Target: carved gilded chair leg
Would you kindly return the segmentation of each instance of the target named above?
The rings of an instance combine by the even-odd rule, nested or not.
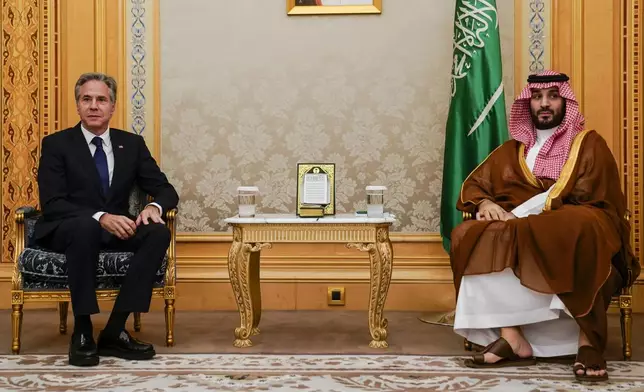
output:
[[[619,296],[619,304],[621,316],[620,321],[622,333],[623,355],[625,360],[630,360],[632,353],[632,347],[631,343],[632,333],[632,295],[629,291]]]
[[[133,313],[134,325],[134,329],[136,332],[140,332],[141,328],[141,313],[139,312],[135,312]]]
[[[631,337],[632,337],[632,308],[620,308],[621,314],[622,334],[623,352],[624,360],[628,361],[631,359],[632,353]]]
[[[625,333],[626,335],[625,326],[625,314],[624,309],[620,309],[620,327],[621,335],[622,349],[624,352],[626,339]]]
[[[65,301],[58,303],[59,315],[60,320],[59,321],[59,333],[62,334],[66,334],[67,330],[67,322],[68,314],[69,302]]]
[[[174,345],[174,333],[173,328],[174,330],[175,308],[174,304],[176,299],[165,299],[165,311],[166,333],[166,346],[170,347]]]
[[[12,307],[12,350],[13,354],[19,354],[20,351],[21,341],[20,339],[21,335],[23,311],[23,304],[13,304]]]

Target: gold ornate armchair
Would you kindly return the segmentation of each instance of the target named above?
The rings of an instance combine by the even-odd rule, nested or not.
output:
[[[23,303],[28,302],[44,302],[57,301],[60,318],[59,332],[64,335],[67,331],[67,317],[70,300],[70,294],[67,284],[67,270],[65,256],[36,246],[34,239],[35,224],[40,214],[34,207],[26,206],[17,209],[15,215],[15,225],[16,231],[14,269],[12,279],[11,301],[12,305],[12,352],[17,355],[20,350],[20,341],[23,313]],[[164,211],[164,220],[171,234],[171,241],[163,262],[158,271],[153,290],[152,298],[165,298],[166,346],[174,346],[175,284],[176,279],[175,256],[176,230],[175,224],[176,209]],[[133,253],[127,252],[101,251],[97,268],[96,295],[99,300],[114,300],[118,294],[121,281],[126,272]],[[138,188],[134,188],[130,194],[129,213],[136,217],[150,199]],[[141,331],[141,313],[134,313],[134,330]]]
[[[622,289],[619,295],[615,295],[612,297],[610,306],[614,308],[619,308],[621,313],[620,318],[623,354],[624,360],[630,360],[632,355],[632,286],[629,286]],[[465,339],[464,344],[466,350],[471,351],[475,345]],[[472,219],[473,215],[464,211],[463,216],[464,220]],[[632,272],[628,269],[628,281],[630,281]],[[625,218],[630,221],[630,213],[627,211]]]

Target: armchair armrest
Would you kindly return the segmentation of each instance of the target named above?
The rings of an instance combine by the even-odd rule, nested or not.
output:
[[[164,281],[164,286],[169,287],[174,287],[176,280],[176,215],[178,211],[177,207],[164,212],[163,216],[166,226],[170,232],[170,243],[167,252],[167,258],[168,258]]]
[[[41,215],[41,211],[32,206],[23,206],[16,209],[15,216],[14,215],[16,234],[16,255],[19,255],[25,247],[29,245],[31,235],[33,234],[33,225],[30,226],[25,223],[29,220],[35,218]],[[18,250],[18,239],[22,239],[21,247]]]
[[[15,219],[16,223],[24,223],[24,219],[28,219],[39,215],[41,213],[35,207],[31,206],[23,206],[18,208],[17,207],[15,214]]]
[[[176,217],[178,210],[177,208],[173,208],[163,212],[163,218],[166,220],[170,220],[174,221]]]
[[[13,257],[14,265],[14,269],[12,277],[12,290],[20,290],[22,287],[22,275],[19,269],[18,260],[19,262],[19,257],[23,251],[27,242],[27,235],[25,231],[25,220],[38,216],[40,213],[34,206],[23,206],[16,209],[14,216],[15,228],[14,252]]]
[[[32,218],[39,216],[40,212],[35,207],[31,206],[24,206],[17,208],[14,215],[16,239],[15,240],[16,258],[22,251],[27,243],[28,239],[25,230],[25,221]]]

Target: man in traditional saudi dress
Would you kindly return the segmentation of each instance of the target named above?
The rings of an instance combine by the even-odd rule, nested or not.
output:
[[[607,310],[611,296],[624,286],[633,282],[639,274],[640,267],[629,246],[630,226],[625,218],[626,208],[616,163],[604,139],[597,132],[584,130],[584,120],[566,75],[548,71],[528,77],[528,84],[512,106],[510,118],[511,139],[497,148],[470,175],[464,182],[456,208],[473,216],[451,232],[451,263],[457,295],[454,330],[472,342],[486,347],[483,353],[465,361],[469,367],[491,367],[530,365],[535,363],[535,358],[578,354],[573,370],[578,379],[602,380],[607,378],[605,362],[602,356],[607,340]]]

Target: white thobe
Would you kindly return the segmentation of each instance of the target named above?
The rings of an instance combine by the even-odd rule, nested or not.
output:
[[[538,293],[522,285],[512,270],[508,268],[500,272],[481,275],[471,275],[463,276],[458,295],[455,314],[454,331],[474,343],[485,346],[499,338],[501,327],[521,326],[526,340],[532,345],[534,356],[547,357],[575,354],[578,348],[579,326],[557,295]],[[551,188],[547,191],[533,197],[514,209],[512,213],[518,218],[541,213]],[[529,168],[533,171],[537,155],[549,137],[555,132],[556,128],[548,130],[537,130],[535,145],[529,150],[526,159]]]

